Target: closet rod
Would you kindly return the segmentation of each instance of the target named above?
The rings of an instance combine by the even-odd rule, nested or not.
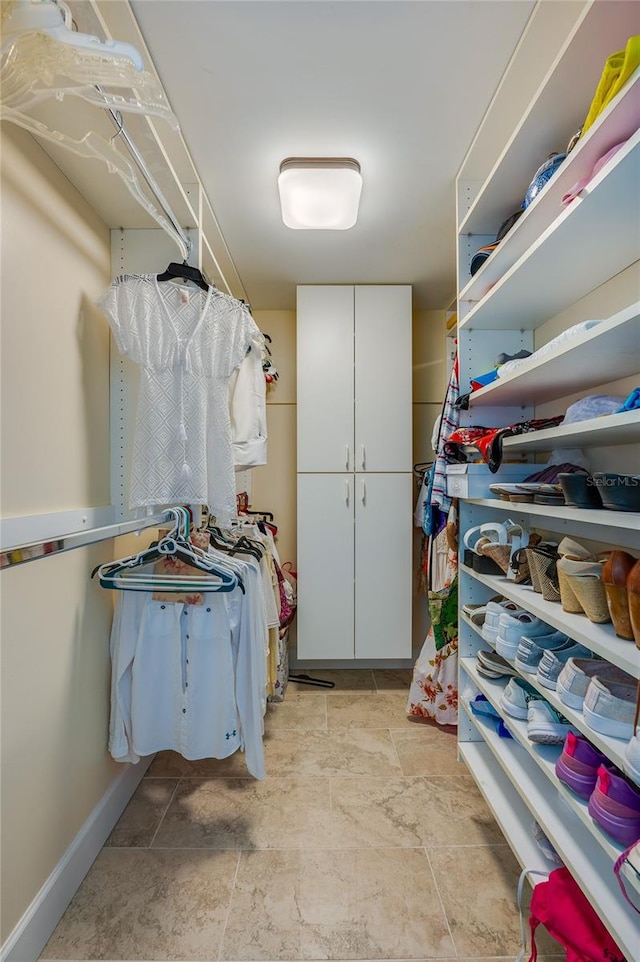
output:
[[[121,112],[110,107],[104,107],[118,131],[117,136],[121,137],[147,184],[171,225],[175,234],[174,238],[181,248],[185,262],[189,261],[192,251],[192,242],[182,228],[169,203],[147,166],[135,143],[131,138],[125,126]]]
[[[114,538],[121,535],[138,532],[151,527],[157,527],[167,522],[167,511],[163,513],[132,521],[122,522],[64,535],[0,550],[0,570],[20,564],[39,559]]]

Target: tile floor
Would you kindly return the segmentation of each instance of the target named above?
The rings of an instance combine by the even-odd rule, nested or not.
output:
[[[317,671],[337,684],[332,691],[291,683],[284,703],[267,708],[265,747],[268,777],[259,783],[247,775],[242,754],[223,760],[188,762],[172,752],[158,754],[41,955],[42,960],[278,960],[474,960],[478,962],[513,960],[520,949],[515,895],[519,866],[464,766],[456,761],[455,735],[405,718],[410,671]],[[538,941],[545,958],[562,957],[558,945],[543,934]]]

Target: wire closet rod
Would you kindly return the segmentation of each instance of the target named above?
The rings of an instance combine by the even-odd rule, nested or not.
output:
[[[192,252],[192,242],[181,226],[164,194],[151,173],[137,147],[126,128],[121,112],[110,107],[104,107],[118,131],[117,135],[121,138],[155,198],[161,207],[175,233],[177,239],[184,247],[183,253],[185,261],[188,261]]]
[[[0,550],[0,570],[21,564],[114,538],[125,534],[138,532],[150,527],[157,527],[167,522],[169,516],[166,511],[161,514],[153,515],[143,519],[121,522],[38,541]]]

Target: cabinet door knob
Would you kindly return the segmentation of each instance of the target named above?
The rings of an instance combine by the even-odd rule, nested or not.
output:
[[[345,446],[345,469],[348,470],[349,468],[349,446],[348,442]]]
[[[365,445],[361,443],[361,466],[363,470],[365,469],[366,465],[366,458]]]
[[[361,500],[363,505],[367,504],[366,503],[366,484],[364,480],[362,480],[362,487]]]
[[[350,495],[350,491],[349,480],[345,478],[345,504],[349,506]]]

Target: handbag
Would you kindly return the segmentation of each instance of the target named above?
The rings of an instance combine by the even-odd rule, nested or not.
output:
[[[566,962],[625,962],[625,958],[584,894],[567,868],[563,866],[552,871],[546,880],[537,884],[534,889],[530,905],[531,953],[528,962],[536,962],[538,957],[534,931],[542,923],[549,933],[566,951]],[[520,901],[523,882],[528,870],[524,870],[520,878],[518,894]]]

